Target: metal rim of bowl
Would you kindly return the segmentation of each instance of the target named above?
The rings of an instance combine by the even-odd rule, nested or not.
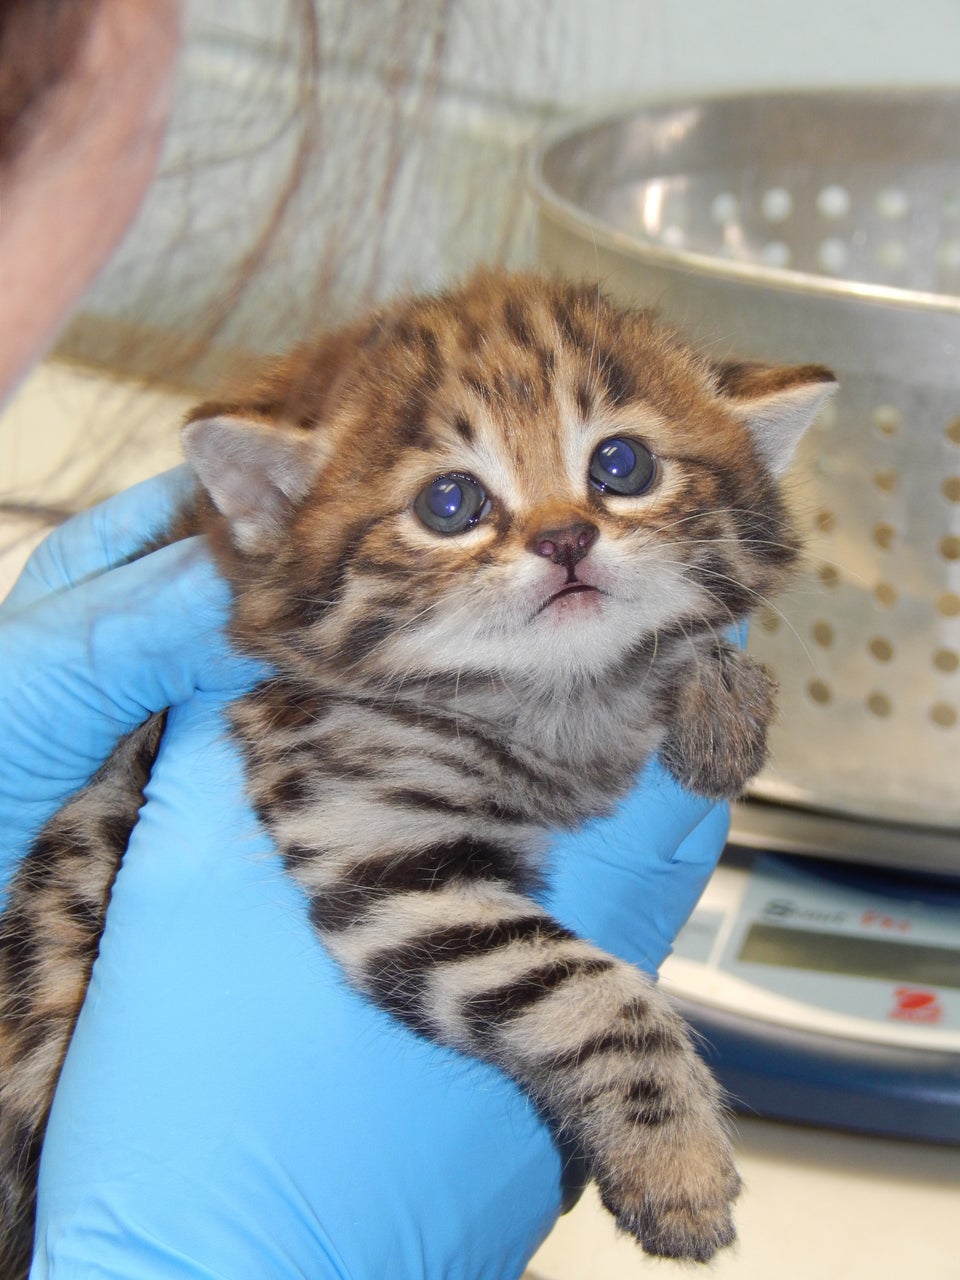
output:
[[[745,93],[712,94],[696,99],[688,95],[653,97],[569,119],[545,128],[532,154],[527,178],[538,205],[571,231],[588,231],[599,246],[628,251],[650,262],[750,285],[824,297],[845,297],[871,303],[960,314],[960,296],[823,276],[814,273],[721,258],[710,254],[676,249],[619,230],[556,191],[545,175],[545,162],[554,148],[607,125],[614,125],[646,109],[657,110],[673,107],[703,107],[718,103],[758,101],[771,96],[770,90]],[[776,94],[778,98],[793,97],[799,105],[829,95],[862,101],[887,96],[881,90],[844,88],[805,90]],[[914,90],[895,89],[889,92],[913,98],[957,93],[952,86]]]

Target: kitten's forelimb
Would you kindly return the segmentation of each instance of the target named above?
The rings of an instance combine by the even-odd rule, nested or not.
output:
[[[749,780],[763,767],[767,757],[767,734],[775,709],[776,684],[764,667],[730,644],[717,641],[708,648],[688,679],[679,683],[670,695],[664,718],[669,727],[660,748],[661,761],[674,777],[690,791],[712,798],[733,798],[741,794]]]
[[[584,1152],[604,1200],[618,1222],[652,1254],[706,1260],[734,1238],[729,1208],[739,1189],[717,1086],[695,1053],[683,1024],[649,977],[571,934],[531,899],[502,880],[474,880],[447,873],[427,888],[399,892],[349,916],[331,908],[328,895],[314,900],[312,915],[324,945],[337,959],[354,985],[388,1012],[429,1038],[499,1066],[523,1088],[563,1136],[573,1139]],[[426,849],[392,861],[390,876],[423,885],[447,860],[447,850]]]
[[[492,736],[481,727],[415,707],[330,696],[302,705],[281,680],[234,708],[234,719],[250,765],[251,795],[290,872],[308,893],[311,919],[323,944],[358,990],[418,1033],[500,1067],[531,1097],[559,1134],[579,1145],[617,1222],[652,1253],[705,1260],[734,1237],[729,1208],[739,1189],[717,1087],[693,1049],[683,1024],[648,976],[580,939],[553,920],[534,897],[536,873],[545,838],[539,805],[557,805],[558,784],[575,770]],[[717,658],[705,647],[706,682],[721,680]],[[264,716],[274,727],[269,752],[262,752]],[[280,765],[275,750],[287,739]]]

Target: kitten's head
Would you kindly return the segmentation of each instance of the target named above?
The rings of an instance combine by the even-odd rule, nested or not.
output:
[[[375,684],[496,672],[546,685],[597,676],[664,631],[726,626],[781,583],[797,555],[796,541],[776,485],[799,438],[836,383],[822,367],[711,366],[647,313],[615,306],[593,289],[524,276],[484,273],[456,291],[399,305],[364,324],[294,353],[248,396],[230,404],[201,406],[185,430],[185,450],[211,500],[222,561],[237,588],[237,634],[243,645],[287,669],[318,663],[337,669],[339,678]]]

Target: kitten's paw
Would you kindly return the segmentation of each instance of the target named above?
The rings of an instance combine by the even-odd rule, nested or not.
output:
[[[700,663],[696,679],[678,693],[668,715],[669,729],[660,749],[661,761],[679,782],[693,792],[712,798],[737,797],[766,761],[768,728],[774,713],[775,684],[764,667],[727,645],[717,645]]]
[[[708,1123],[704,1132],[675,1135],[680,1147],[670,1151],[670,1144],[657,1144],[640,1159],[615,1160],[596,1172],[602,1202],[614,1217],[619,1227],[636,1239],[647,1253],[658,1256],[706,1262],[736,1239],[731,1207],[741,1188],[730,1145],[720,1128]]]

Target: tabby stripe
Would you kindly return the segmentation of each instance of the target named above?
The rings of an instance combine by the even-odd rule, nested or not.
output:
[[[621,1079],[615,1078],[578,1094],[578,1102],[584,1110],[602,1099],[604,1108],[618,1103],[627,1122],[638,1127],[652,1127],[662,1125],[676,1118],[681,1113],[667,1101],[667,1094],[659,1085],[647,1078],[632,1081],[624,1092]]]
[[[494,955],[502,949],[520,942],[532,945],[539,943],[574,940],[575,936],[543,915],[530,915],[483,924],[475,922],[436,929],[399,946],[375,952],[363,966],[362,985],[386,1010],[417,1027],[432,1026],[429,1013],[423,1006],[430,971],[457,961]]]
[[[554,351],[537,344],[534,351],[538,364],[541,386],[541,396],[544,401],[549,401],[553,392],[553,386],[556,356]]]
[[[621,407],[636,399],[636,389],[633,379],[619,359],[608,351],[598,355],[598,371],[609,401],[614,406]]]
[[[398,626],[398,619],[396,613],[384,613],[378,615],[366,616],[352,626],[344,639],[339,657],[340,665],[349,666],[358,660],[366,657],[384,642]]]
[[[367,535],[377,522],[372,519],[358,522],[349,528],[346,540],[338,553],[333,571],[327,578],[322,578],[313,583],[304,583],[301,589],[293,594],[287,609],[277,622],[288,624],[287,639],[293,642],[302,639],[301,633],[304,626],[308,628],[323,617],[332,606],[340,603],[348,574],[351,570],[354,559]]]
[[[625,1113],[629,1121],[636,1126],[647,1127],[664,1124],[676,1118],[679,1113],[676,1107],[670,1104],[666,1090],[658,1083],[648,1078],[634,1080],[625,1092]]]
[[[348,752],[341,754],[342,746],[335,738],[332,742],[326,740],[305,744],[297,749],[284,755],[285,762],[302,760],[303,766],[311,772],[319,767],[323,783],[332,778],[356,781],[366,781],[380,779],[383,760],[373,762],[368,754],[365,759]],[[384,755],[395,754],[384,751]]]
[[[129,812],[117,812],[101,815],[97,824],[99,831],[99,839],[90,840],[90,846],[100,858],[104,844],[118,862],[125,851],[138,814],[138,807]],[[146,782],[146,777],[137,780],[137,786],[142,787]]]
[[[729,468],[703,458],[678,455],[677,459],[692,469],[705,471],[715,483],[723,506],[728,509],[735,523],[737,534],[746,551],[757,559],[772,565],[788,565],[797,558],[798,549],[795,544],[784,505],[777,485],[767,477],[760,478],[748,506],[744,504],[744,486],[742,476]]]
[[[458,435],[465,443],[472,444],[475,439],[475,431],[472,423],[467,415],[463,413],[459,413],[455,415],[453,423],[455,430]]]
[[[78,862],[84,862],[94,853],[89,840],[74,833],[59,830],[56,821],[56,815],[49,825],[35,840],[18,874],[30,882],[42,883],[58,871],[62,863],[68,859]]]
[[[474,1036],[480,1036],[500,1023],[517,1017],[550,996],[571,979],[590,976],[613,968],[615,963],[611,958],[591,956],[575,956],[558,958],[528,970],[518,977],[489,990],[476,993],[467,998],[461,1006],[461,1018]]]
[[[503,312],[506,325],[509,331],[517,343],[523,347],[529,347],[533,345],[534,339],[524,307],[518,299],[509,296],[504,304]]]
[[[565,342],[576,349],[591,353],[593,348],[593,340],[585,334],[583,329],[571,313],[570,306],[576,306],[576,299],[570,298],[567,304],[559,300],[555,301],[552,306],[554,318],[560,332],[561,340]]]
[[[721,681],[726,691],[731,694],[734,690],[728,664],[729,652],[728,647],[717,642],[712,647],[710,656],[717,665]]]
[[[387,560],[370,556],[359,556],[354,559],[353,566],[356,572],[368,576],[377,576],[399,581],[408,584],[411,576],[411,567],[408,562]]]
[[[37,961],[41,940],[32,912],[21,904],[12,903],[0,919],[0,959],[11,974],[21,981],[31,976]]]
[[[390,853],[362,860],[344,872],[310,903],[310,919],[321,932],[336,933],[358,924],[368,912],[386,897],[407,892],[439,892],[455,882],[502,881],[512,885],[525,884],[530,878],[521,856],[509,848],[466,835],[457,840],[406,853]],[[297,846],[291,862],[294,866],[306,860]]]
[[[464,802],[423,789],[405,787],[390,790],[385,797],[390,803],[432,812],[448,813],[452,815],[471,817],[477,814],[526,826],[530,825],[529,811],[511,808],[494,801],[475,799]]]
[[[35,1014],[28,1020],[18,1020],[17,1033],[17,1055],[21,1069],[25,1068],[25,1060],[35,1055],[44,1060],[63,1041],[65,1033],[65,1014],[48,1012],[39,1015]],[[71,1021],[75,1011],[67,1010],[67,1016]]]
[[[501,677],[497,671],[480,669],[465,671],[461,669],[454,670],[435,670],[412,676],[405,681],[404,689],[410,691],[418,689],[434,698],[446,698],[480,690],[488,690],[494,688]],[[477,562],[489,563],[489,557],[477,555]]]
[[[250,705],[255,705],[258,715],[258,732],[282,730],[300,730],[318,724],[327,716],[335,699],[330,693],[311,686],[284,680],[270,680],[261,685],[250,697]],[[264,718],[264,707],[268,714]]]
[[[734,617],[742,616],[750,610],[756,602],[756,593],[736,578],[736,567],[718,552],[707,552],[693,562],[690,567],[694,576],[713,598],[726,607]]]
[[[414,706],[407,707],[400,704],[393,704],[382,708],[386,714],[402,723],[433,730],[439,735],[462,743],[465,739],[477,744],[484,754],[492,754],[500,765],[504,766],[509,772],[522,775],[527,782],[538,788],[552,785],[550,777],[514,753],[505,743],[487,733],[483,728],[464,719],[433,714]]]
[[[772,565],[785,566],[795,561],[798,554],[798,548],[788,528],[784,511],[775,490],[771,487],[770,492],[764,492],[756,507],[731,506],[731,512],[738,536],[745,550],[757,559]]]
[[[587,1038],[564,1052],[552,1053],[538,1065],[554,1073],[578,1068],[591,1057],[622,1053],[639,1057],[648,1055],[673,1054],[683,1049],[683,1042],[671,1026],[657,1023],[647,1026],[624,1026],[601,1032]]]
[[[481,401],[488,403],[492,400],[491,389],[487,380],[483,375],[469,369],[461,372],[460,377],[462,383]]]
[[[102,899],[92,899],[80,891],[66,893],[58,899],[58,909],[63,915],[67,916],[83,930],[85,934],[98,937],[102,931],[106,909],[106,901]]]
[[[293,770],[277,778],[262,782],[255,789],[253,794],[256,812],[263,821],[278,810],[282,811],[295,807],[302,807],[314,799],[314,792],[309,777],[300,770]]]

